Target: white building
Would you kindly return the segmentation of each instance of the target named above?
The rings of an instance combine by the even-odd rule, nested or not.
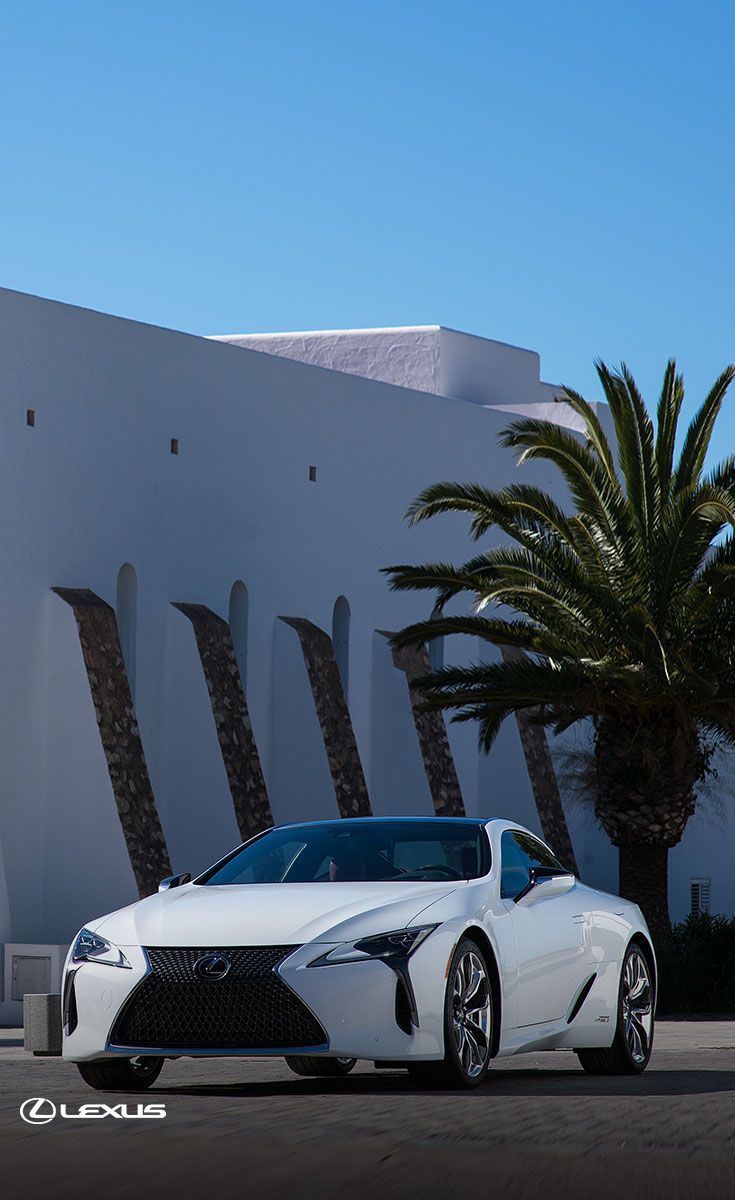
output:
[[[373,813],[433,812],[404,676],[394,665],[383,633],[426,614],[426,598],[391,595],[379,568],[393,563],[470,557],[465,521],[451,516],[410,530],[400,518],[411,499],[429,482],[453,478],[502,485],[518,468],[496,440],[512,412],[533,410],[572,426],[574,418],[539,375],[539,357],[531,352],[438,327],[206,339],[11,292],[0,291],[0,498],[3,577],[0,600],[0,942],[5,948],[0,1023],[18,1019],[17,994],[55,983],[41,948],[67,943],[84,920],[136,899],[136,887],[98,725],[73,609],[52,588],[89,589],[115,608],[150,781],[173,869],[197,871],[241,840],[192,622],[173,603],[204,605],[230,621],[254,733],[275,821],[336,815],[337,802],[299,637],[280,617],[305,618],[332,635]],[[510,816],[539,828],[516,725],[509,720],[489,758],[479,756],[472,728],[450,727],[451,747],[467,813]],[[712,878],[712,908],[733,911],[735,891],[723,827],[696,817],[671,857],[671,909],[677,918],[689,910],[691,878]],[[590,816],[568,813],[581,874],[597,886],[616,887],[616,856]],[[551,471],[529,464],[523,476],[559,491]],[[457,638],[446,660],[470,659],[477,648]]]

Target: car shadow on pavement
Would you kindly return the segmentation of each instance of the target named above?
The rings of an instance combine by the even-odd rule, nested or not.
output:
[[[468,1102],[480,1103],[490,1095],[494,1097],[565,1097],[635,1096],[646,1097],[699,1095],[735,1092],[735,1072],[726,1070],[649,1070],[639,1076],[590,1076],[579,1070],[516,1069],[511,1071],[491,1070],[485,1083],[479,1089],[444,1092],[417,1089],[404,1072],[356,1073],[345,1079],[319,1078],[219,1084],[196,1083],[172,1086],[155,1086],[156,1095],[266,1098],[308,1096],[358,1096],[407,1094],[429,1096],[454,1095]]]

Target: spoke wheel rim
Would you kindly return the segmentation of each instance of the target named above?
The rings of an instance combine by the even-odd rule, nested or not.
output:
[[[642,954],[635,950],[626,959],[622,984],[622,1000],[624,1031],[627,1046],[632,1059],[637,1064],[645,1063],[650,1054],[653,1024],[653,989],[651,984],[649,968]]]
[[[491,994],[487,972],[478,954],[469,950],[464,952],[457,963],[453,978],[452,1001],[452,1028],[456,1052],[461,1066],[469,1078],[475,1078],[481,1074],[489,1058],[491,1031]]]

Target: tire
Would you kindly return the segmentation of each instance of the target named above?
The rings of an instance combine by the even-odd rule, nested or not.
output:
[[[634,1075],[642,1073],[649,1064],[653,1045],[655,1000],[654,976],[649,955],[638,943],[633,943],[627,948],[622,967],[619,987],[617,1024],[613,1045],[606,1049],[578,1049],[576,1053],[585,1072],[596,1075]]]
[[[113,1059],[77,1064],[82,1079],[91,1087],[97,1090],[133,1092],[146,1090],[154,1083],[160,1074],[164,1062],[163,1058],[146,1056],[129,1059]]]
[[[416,1086],[427,1089],[470,1089],[478,1086],[486,1076],[489,1065],[495,1016],[490,973],[485,955],[474,941],[463,938],[456,947],[448,974],[444,1007],[444,1032],[445,1054],[443,1060],[436,1062],[416,1062],[407,1064],[409,1076]]]
[[[351,1072],[356,1064],[357,1060],[353,1058],[325,1058],[305,1056],[286,1056],[285,1060],[289,1068],[297,1075],[313,1077],[345,1077]]]

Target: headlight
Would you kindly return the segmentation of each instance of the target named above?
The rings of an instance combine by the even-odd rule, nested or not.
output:
[[[359,939],[353,942],[345,943],[322,955],[307,965],[313,967],[379,959],[390,965],[407,959],[429,935],[437,928],[436,924],[419,927],[414,927]]]
[[[117,967],[132,969],[130,964],[120,949],[107,940],[89,930],[84,927],[77,936],[72,948],[71,961],[75,963],[90,962],[96,962]]]

